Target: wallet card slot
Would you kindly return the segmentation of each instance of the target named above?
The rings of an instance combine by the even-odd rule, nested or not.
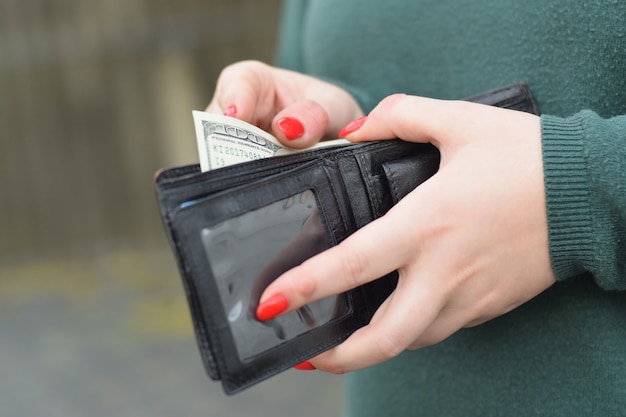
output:
[[[406,142],[397,139],[380,142],[373,142],[354,153],[358,168],[367,196],[372,213],[371,221],[382,216],[405,195],[437,171],[439,163],[439,151],[431,145]]]
[[[426,152],[412,155],[408,157],[385,161],[381,164],[390,189],[393,205],[397,204],[400,200],[437,172],[439,162],[439,158],[434,155],[434,152]]]

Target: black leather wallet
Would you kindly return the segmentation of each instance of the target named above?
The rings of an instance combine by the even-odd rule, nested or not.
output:
[[[340,242],[362,226],[382,216],[398,201],[437,171],[440,155],[434,146],[395,140],[323,148],[239,164],[203,173],[197,164],[163,170],[156,174],[156,189],[164,225],[182,276],[198,345],[206,370],[212,379],[221,380],[226,394],[233,394],[289,368],[340,343],[358,328],[366,325],[380,304],[394,289],[397,277],[392,274],[348,292],[312,303],[294,312],[267,322],[257,321],[255,311],[261,294],[266,286],[281,274],[306,259]],[[516,83],[472,97],[467,100],[538,114],[527,84]]]

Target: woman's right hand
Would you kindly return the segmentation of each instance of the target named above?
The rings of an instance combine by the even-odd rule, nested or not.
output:
[[[208,107],[207,112],[229,115],[255,125],[271,133],[287,146],[294,148],[304,148],[312,146],[322,139],[336,138],[340,129],[352,120],[361,117],[363,113],[355,99],[345,90],[335,85],[304,74],[278,68],[256,61],[242,61],[226,67],[219,76],[214,96]]]

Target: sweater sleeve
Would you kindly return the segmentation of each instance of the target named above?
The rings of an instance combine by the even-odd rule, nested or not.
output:
[[[592,111],[583,111],[569,118],[562,118],[542,115],[542,139],[551,263],[558,279],[562,280],[583,272],[591,272],[599,286],[607,290],[626,290],[626,116],[618,116],[604,120]]]

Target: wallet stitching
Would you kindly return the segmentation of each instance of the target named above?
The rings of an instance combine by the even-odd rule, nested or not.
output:
[[[327,233],[330,235],[333,242],[330,242],[334,245],[337,245],[339,242],[347,237],[343,232],[340,238],[336,238],[336,231],[332,230],[329,225],[328,217],[325,210],[321,208],[324,206],[320,203],[318,209],[323,217],[323,223]],[[337,195],[336,191],[336,187],[333,182],[329,172],[327,164],[323,163],[322,168],[331,189],[331,197]],[[335,204],[338,208],[345,231],[347,229],[347,217],[343,205],[338,203],[337,198],[333,198]],[[320,199],[319,198],[320,193],[316,186],[316,199]],[[345,183],[343,188],[345,189]]]
[[[394,199],[393,203],[396,204],[401,200],[400,191],[397,184],[398,180],[397,176],[395,171],[389,167],[389,169],[387,169],[387,165],[383,164],[383,168],[388,177],[391,187]]]
[[[372,184],[371,177],[364,175],[365,169],[363,165],[364,164],[363,160],[362,153],[355,154],[355,157],[359,170],[360,177],[363,182],[365,186],[367,201],[371,211],[373,219],[370,219],[370,223],[374,219],[379,217],[379,211],[374,199],[376,192]],[[364,226],[367,222],[365,224],[361,224],[360,227]]]
[[[212,336],[212,332],[208,331],[209,324],[204,319],[203,311],[199,311],[202,318],[202,323],[204,327],[203,332],[206,336],[207,346],[212,354],[215,365],[216,375],[223,380],[220,370],[220,365],[223,364],[223,369],[229,369],[221,359],[223,355],[224,349],[219,336]],[[190,280],[193,282],[191,276],[195,275],[191,272],[200,270],[199,266],[195,259],[195,256],[187,256],[188,265],[193,269],[189,270],[188,276],[190,276]],[[200,299],[197,288],[194,286],[196,298]],[[212,303],[216,302],[215,296],[210,296],[210,300]],[[218,304],[220,301],[218,298],[217,300]]]
[[[294,357],[288,362],[279,366],[268,368],[266,371],[259,373],[252,377],[244,377],[240,379],[232,378],[226,378],[222,380],[226,388],[231,388],[233,392],[241,390],[257,382],[259,382],[283,370],[288,369],[294,365],[325,351],[327,349],[336,345],[342,341],[347,339],[354,330],[347,334],[341,334],[330,339],[322,345],[318,345]],[[338,323],[334,323],[334,325],[338,325]]]
[[[219,380],[219,373],[211,344],[206,331],[206,323],[202,314],[198,292],[188,270],[188,261],[186,261],[185,251],[181,250],[182,241],[179,238],[175,230],[172,226],[172,222],[170,216],[165,216],[164,219],[171,233],[171,241],[175,247],[175,251],[181,273],[186,296],[189,301],[189,306],[194,329],[198,336],[197,341],[203,360],[207,363],[210,373],[212,372]]]
[[[198,264],[193,260],[194,256],[187,256],[188,252],[182,249],[178,242],[183,242],[174,235],[174,240],[179,249],[178,252],[180,256],[183,269],[183,280],[185,283],[185,288],[192,291],[192,297],[194,301],[190,307],[192,314],[196,313],[194,321],[198,320],[201,323],[197,327],[194,322],[194,328],[197,328],[202,338],[198,344],[201,350],[204,348],[209,355],[206,358],[210,365],[217,379],[219,379],[220,375],[216,353],[216,346],[211,340],[210,333],[207,329],[208,325],[204,317],[201,306],[201,299],[197,288],[192,277],[193,275],[192,270],[198,270]]]

